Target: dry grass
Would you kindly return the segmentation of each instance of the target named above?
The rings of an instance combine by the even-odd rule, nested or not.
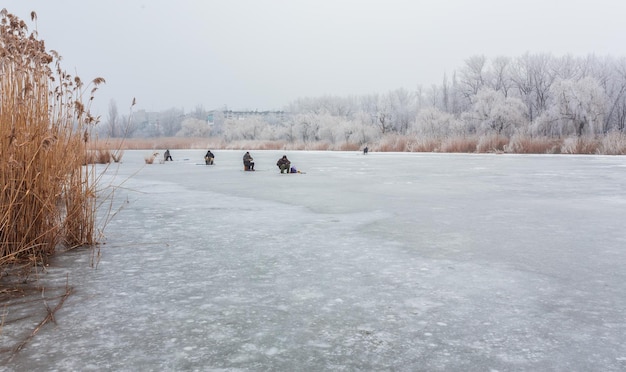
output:
[[[476,152],[477,147],[478,143],[478,138],[474,137],[456,137],[452,138],[447,138],[443,139],[440,148],[440,152],[455,153],[472,153]]]
[[[98,149],[94,150],[88,150],[85,155],[85,159],[84,164],[107,164],[111,162],[112,158],[112,151],[107,149]]]
[[[599,152],[601,142],[597,139],[588,137],[573,137],[569,138],[565,138],[561,146],[561,153],[568,154],[598,154]]]
[[[113,139],[100,140],[96,138],[88,143],[88,149],[85,164],[107,164],[112,162],[118,163],[122,160],[124,153],[124,149],[122,148],[125,140],[123,138],[111,140]]]
[[[0,351],[11,352],[9,360],[25,346],[46,323],[55,321],[55,315],[72,291],[67,285],[62,297],[49,297],[51,289],[32,285],[29,277],[40,272],[49,257],[62,245],[69,249],[81,246],[97,247],[96,212],[101,205],[96,201],[96,187],[99,181],[93,163],[108,163],[113,159],[121,160],[123,152],[92,146],[90,134],[97,121],[89,112],[89,105],[97,88],[105,80],[98,78],[86,85],[76,76],[71,76],[61,69],[59,56],[53,52],[47,53],[35,33],[29,35],[24,22],[3,10],[0,14],[0,159],[0,188],[0,275],[5,289],[0,300],[5,304],[0,331],[11,306],[26,302],[45,306],[47,314],[36,326],[34,330],[13,348],[4,348]],[[10,322],[24,321],[31,325],[28,314]],[[99,249],[94,249],[91,264],[99,255]],[[49,307],[50,300],[59,299],[55,307]],[[82,98],[87,91],[90,95],[85,105]]]
[[[122,150],[153,150],[176,149],[213,149],[236,150],[333,150],[347,151],[359,150],[362,145],[347,143],[332,144],[325,142],[288,142],[283,140],[269,141],[242,140],[227,142],[220,138],[198,138],[176,137],[161,137],[163,138],[129,139],[108,139],[99,143],[98,147],[114,148],[118,148]]]
[[[280,150],[284,149],[287,145],[287,143],[283,141],[261,141],[256,144],[254,150]]]
[[[616,131],[598,139],[588,138],[567,138],[533,137],[517,135],[510,138],[496,135],[450,137],[439,138],[388,135],[368,145],[372,152],[440,152],[463,153],[509,153],[532,154],[612,154],[617,155],[626,154],[626,135]],[[227,142],[219,138],[195,138],[169,137],[167,138],[132,139],[110,139],[98,142],[96,147],[102,150],[111,148],[109,161],[119,161],[125,149],[131,150],[200,149],[253,150],[276,150],[359,151],[363,146],[355,143],[301,142],[244,140]],[[96,163],[105,161],[107,157],[105,152],[91,161]],[[146,158],[146,163],[150,162],[150,154]]]
[[[412,141],[408,151],[415,152],[435,152],[439,151],[441,141],[437,139],[433,138],[424,137],[422,138],[416,138]]]
[[[529,137],[520,135],[516,135],[511,138],[508,145],[504,147],[505,152],[509,153],[532,154],[554,154],[560,152],[561,144],[561,140],[553,138],[541,137]]]
[[[382,138],[375,144],[371,148],[372,151],[383,152],[404,152],[408,151],[409,138],[405,136],[397,135],[387,135]]]
[[[28,34],[25,23],[14,16],[3,11],[0,39],[0,157],[3,161],[0,165],[0,203],[2,207],[0,217],[0,265],[23,259],[40,264],[61,244],[71,247],[95,244],[95,176],[92,168],[84,166],[87,155],[87,144],[91,127],[96,121],[89,113],[89,109],[81,100],[84,91],[92,87],[91,94],[95,92],[97,85],[104,81],[99,78],[86,87],[78,77],[69,75],[60,68],[58,55],[46,53],[43,43],[32,34]]]
[[[124,150],[119,150],[117,151],[111,152],[111,154],[110,155],[112,160],[116,163],[122,162],[121,161],[122,159],[124,154]]]
[[[626,155],[626,134],[621,132],[610,132],[603,137],[600,142],[600,146],[598,150],[599,153],[609,155]]]
[[[476,152],[481,153],[503,153],[505,149],[509,142],[509,138],[496,134],[491,135],[486,135],[479,137],[478,143],[476,147]]]
[[[157,157],[159,156],[159,152],[154,152],[154,153],[150,155],[146,155],[144,158],[145,163],[148,164],[153,164]]]
[[[332,146],[329,142],[325,142],[322,141],[318,142],[308,142],[304,144],[303,148],[301,148],[302,150],[311,151],[329,151],[332,147]]]
[[[208,148],[223,149],[225,145],[223,140],[216,138],[198,138],[176,137],[160,137],[158,138],[111,138],[104,140],[98,140],[96,146],[102,148],[117,149],[118,151],[127,150],[148,150],[181,149],[203,149]]]
[[[341,145],[340,143],[338,150],[341,151],[359,151],[361,150],[363,146],[353,143],[342,143]]]

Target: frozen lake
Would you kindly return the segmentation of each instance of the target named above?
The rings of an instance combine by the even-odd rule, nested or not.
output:
[[[117,186],[113,208],[123,207],[107,226],[98,269],[89,268],[90,253],[76,250],[56,257],[42,281],[60,286],[67,280],[75,291],[56,315],[56,324],[49,324],[2,370],[75,371],[506,371],[626,371],[626,158],[602,156],[496,155],[253,151],[257,172],[243,172],[242,151],[214,151],[216,166],[202,166],[204,150],[172,150],[173,163],[145,165],[143,159],[150,151],[126,151],[121,165],[110,168],[102,182]],[[280,175],[274,163],[285,153],[303,174]]]

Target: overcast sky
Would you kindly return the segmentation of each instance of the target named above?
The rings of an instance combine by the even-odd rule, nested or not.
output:
[[[101,76],[108,82],[98,91],[92,111],[105,117],[111,100],[115,101],[121,115],[129,111],[133,96],[138,101],[134,109],[159,111],[175,107],[189,111],[200,105],[207,109],[226,107],[232,109],[277,110],[300,97],[341,96],[383,93],[399,88],[415,89],[419,85],[426,87],[443,82],[443,76],[461,68],[465,60],[474,55],[517,57],[527,52],[582,56],[590,54],[624,57],[626,30],[626,1],[612,0],[291,0],[130,0],[88,1],[84,0],[4,0],[0,6],[25,20],[32,30],[36,27],[47,48],[56,50],[63,56],[62,67],[86,81]],[[31,22],[29,14],[33,9],[38,15],[37,24]]]

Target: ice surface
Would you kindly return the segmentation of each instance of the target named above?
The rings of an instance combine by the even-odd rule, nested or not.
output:
[[[149,151],[126,151],[121,165],[107,169],[102,184],[116,186],[113,210],[122,209],[106,226],[98,269],[89,268],[90,252],[77,250],[56,256],[42,282],[60,287],[67,279],[75,291],[56,315],[56,324],[49,324],[3,369],[10,370],[70,370],[163,371],[167,370],[396,371],[621,371],[626,369],[626,231],[626,158],[597,156],[411,154],[389,153],[251,151],[258,172],[243,172],[242,151],[215,151],[215,166],[203,165],[204,150],[172,150],[173,163],[145,165],[143,159]],[[274,163],[285,153],[303,174],[280,175]]]

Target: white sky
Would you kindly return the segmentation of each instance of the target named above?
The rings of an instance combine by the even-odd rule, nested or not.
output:
[[[23,19],[34,29],[29,14],[32,9],[38,13],[37,29],[47,48],[56,50],[63,56],[62,67],[86,81],[101,76],[108,82],[98,91],[92,111],[105,117],[111,100],[115,100],[121,115],[127,112],[134,96],[138,100],[135,108],[158,111],[174,107],[190,111],[200,104],[206,109],[221,108],[270,110],[281,109],[296,98],[329,95],[340,96],[383,93],[402,87],[409,89],[441,83],[443,76],[459,69],[467,58],[476,55],[518,57],[526,52],[581,55],[591,54],[623,57],[626,34],[626,1],[612,0],[289,0],[117,0],[97,1],[75,0],[4,0],[0,6]]]

